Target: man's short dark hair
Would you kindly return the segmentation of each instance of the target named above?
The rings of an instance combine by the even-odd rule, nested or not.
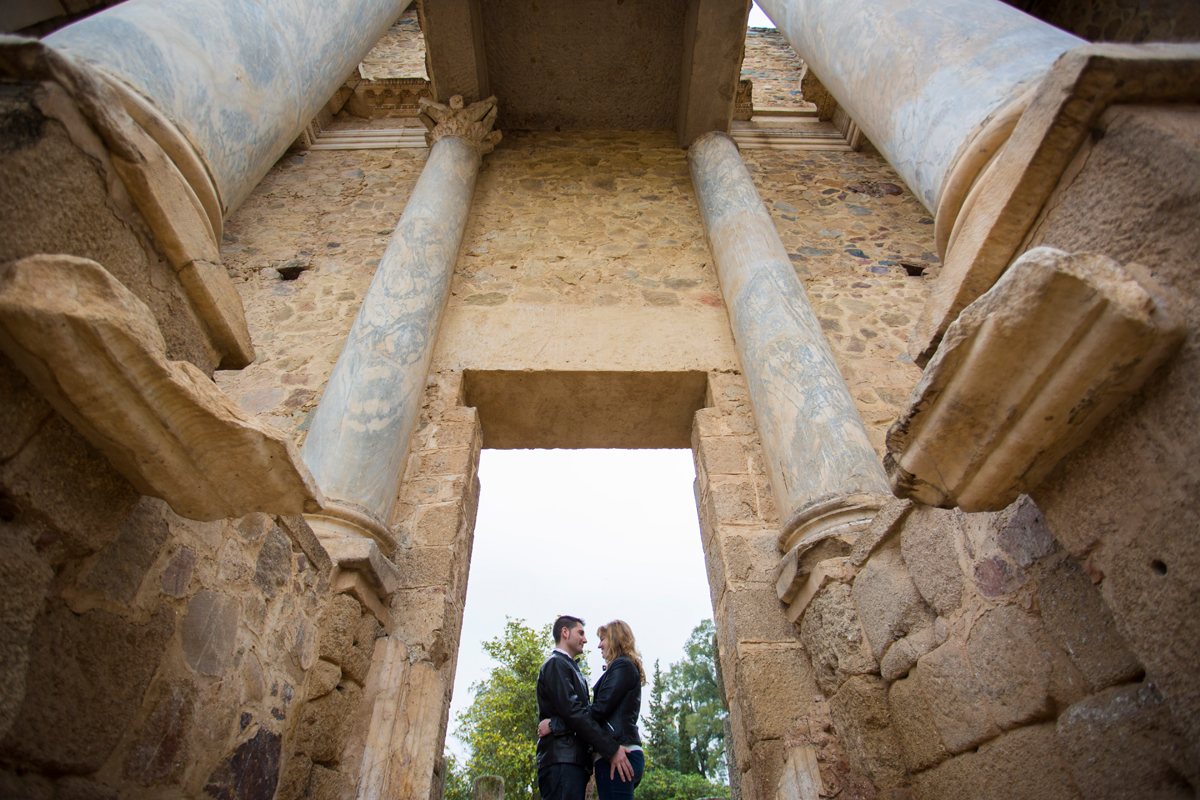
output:
[[[577,625],[583,625],[584,621],[580,618],[569,615],[562,615],[555,620],[552,634],[556,645],[561,641],[561,635],[563,628],[572,629]]]

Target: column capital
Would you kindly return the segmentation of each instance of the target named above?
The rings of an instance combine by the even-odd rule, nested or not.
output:
[[[427,128],[426,141],[430,147],[442,138],[453,136],[464,138],[471,142],[482,156],[491,153],[503,134],[497,130],[491,130],[498,112],[496,96],[492,96],[465,107],[461,94],[451,97],[448,105],[425,98],[420,99],[420,118]]]

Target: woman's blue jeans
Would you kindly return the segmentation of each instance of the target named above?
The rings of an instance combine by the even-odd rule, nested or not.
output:
[[[634,781],[623,781],[619,772],[614,778],[610,779],[611,764],[607,759],[601,758],[595,761],[595,781],[599,800],[618,800],[625,799],[632,800],[636,786],[640,783],[644,769],[645,759],[642,751],[629,751],[627,757],[634,770]]]

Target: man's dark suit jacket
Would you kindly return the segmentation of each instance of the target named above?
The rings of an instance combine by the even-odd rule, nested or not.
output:
[[[538,720],[558,716],[571,731],[563,734],[553,734],[539,738],[537,746],[537,769],[541,769],[556,763],[574,763],[591,770],[593,761],[591,748],[610,760],[617,754],[618,744],[609,733],[605,732],[589,713],[589,692],[586,682],[575,663],[563,652],[556,650],[540,669],[537,681]]]

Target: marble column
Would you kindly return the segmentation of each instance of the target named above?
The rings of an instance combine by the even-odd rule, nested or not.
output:
[[[432,129],[426,137],[431,146],[429,157],[376,271],[312,421],[301,454],[325,495],[327,507],[308,519],[318,534],[371,537],[387,555],[397,547],[389,527],[404,469],[409,442],[418,419],[434,346],[464,232],[482,155],[490,152],[501,133],[490,130],[496,116],[495,97],[463,108],[461,97],[455,96],[449,107],[423,100],[423,118]]]
[[[99,70],[121,94],[130,112],[172,156],[203,200],[215,189],[217,222],[239,205],[412,0],[128,0],[77,22],[46,37],[43,43]],[[200,169],[181,163],[199,160]]]
[[[691,174],[750,395],[768,471],[783,522],[779,544],[786,553],[812,544],[829,535],[852,533],[867,525],[889,493],[887,480],[815,314],[732,138],[714,131],[698,138],[687,152]]]
[[[942,216],[939,205],[948,188],[959,204],[980,168],[1017,123],[1025,94],[1038,84],[1049,67],[1063,52],[1087,43],[997,0],[760,0],[760,5],[832,95],[884,155],[926,207]],[[961,153],[969,164],[968,172],[948,182]],[[969,155],[964,149],[971,141],[983,144],[983,152]]]

